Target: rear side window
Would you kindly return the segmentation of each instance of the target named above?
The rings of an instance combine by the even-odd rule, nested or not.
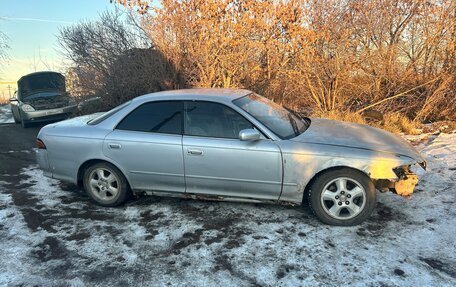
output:
[[[182,123],[183,103],[174,101],[170,102],[151,102],[141,105],[129,114],[118,124],[117,129],[123,130],[158,133],[175,134],[182,134]]]
[[[125,107],[131,103],[131,99],[130,101],[124,103],[114,108],[109,111],[104,113],[97,117],[87,122],[88,125],[96,125],[102,122],[109,117]]]

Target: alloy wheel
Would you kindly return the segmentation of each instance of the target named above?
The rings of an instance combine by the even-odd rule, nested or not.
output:
[[[351,219],[361,213],[365,206],[366,202],[366,192],[361,184],[357,181],[351,178],[345,177],[339,177],[332,180],[327,184],[325,186],[321,195],[321,203],[324,211],[330,216],[336,219],[343,220]]]
[[[89,184],[92,194],[101,200],[108,201],[114,198],[118,195],[119,191],[119,180],[112,170],[105,168],[97,168],[92,171],[89,176]]]

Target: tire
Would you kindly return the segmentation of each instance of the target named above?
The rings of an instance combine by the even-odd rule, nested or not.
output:
[[[351,226],[359,224],[368,218],[374,209],[376,204],[376,189],[370,178],[365,174],[359,171],[347,168],[327,171],[316,178],[309,191],[308,197],[308,202],[311,209],[319,220],[326,224],[342,226]]]
[[[21,122],[19,119],[17,119],[13,111],[12,112],[13,118],[15,123],[17,124]]]
[[[102,162],[93,165],[89,167],[84,171],[83,180],[83,184],[84,188],[93,201],[102,206],[111,207],[120,205],[127,201],[131,194],[127,180],[122,173],[116,167],[111,164]]]
[[[29,123],[25,122],[22,118],[21,120],[21,124],[22,128],[28,128],[29,127]]]

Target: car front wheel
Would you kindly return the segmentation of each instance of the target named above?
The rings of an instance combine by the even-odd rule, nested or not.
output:
[[[100,205],[105,206],[117,206],[123,203],[127,200],[130,193],[128,184],[124,176],[117,168],[110,164],[106,163],[98,163],[91,166],[85,170],[83,178],[83,184],[86,191],[93,200]]]
[[[28,128],[29,126],[29,122],[28,124],[25,120],[24,122],[24,119],[21,119],[21,124],[22,128]]]
[[[21,122],[16,116],[13,110],[12,111],[13,118],[15,123],[17,124]]]
[[[341,169],[332,170],[322,174],[313,183],[309,191],[309,204],[314,213],[322,222],[332,225],[348,226],[357,225],[369,217],[376,205],[376,190],[370,178],[365,174],[359,171],[346,168]]]

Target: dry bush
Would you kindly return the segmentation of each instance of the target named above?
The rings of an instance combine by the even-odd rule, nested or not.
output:
[[[103,13],[98,21],[90,22],[84,22],[62,29],[59,35],[59,41],[68,59],[72,60],[75,66],[70,69],[72,73],[73,85],[69,85],[71,92],[83,98],[94,96],[102,97],[103,109],[107,109],[140,95],[185,86],[174,68],[173,64],[163,56],[162,52],[152,47],[148,39],[144,37],[141,30],[122,19],[122,15],[115,13]]]
[[[362,124],[366,124],[368,123],[364,117],[358,113],[355,113],[347,111],[340,111],[332,110],[334,111],[318,112],[314,113],[313,112],[312,117],[324,118],[328,119],[337,120],[356,123]]]
[[[112,76],[106,78],[104,84],[103,90],[106,96],[104,98],[106,105],[115,106],[137,96],[153,92],[178,88],[184,86],[183,81],[178,73],[174,69],[173,65],[164,58],[160,51],[153,49],[132,49],[127,51],[122,55],[117,57],[112,66]]]
[[[386,130],[397,133],[414,134],[419,134],[421,131],[421,124],[416,121],[412,120],[405,116],[398,113],[392,113],[384,115],[384,121],[379,124],[381,125],[375,125]]]
[[[456,83],[454,73],[449,75],[443,75],[442,80],[436,83],[435,88],[430,91],[426,94],[424,98],[424,102],[417,112],[416,119],[427,122],[431,121],[442,120],[449,120],[456,121]]]
[[[186,0],[161,0],[159,4],[141,0],[118,0],[123,4],[133,9],[138,8],[141,26],[155,45],[183,76],[188,86],[217,87],[241,87],[248,88],[295,109],[300,110],[304,106],[324,114],[333,111],[358,111],[368,106],[372,106],[384,113],[397,112],[419,120],[454,119],[455,99],[454,79],[455,61],[456,10],[455,1],[435,0],[426,1],[412,0],[350,0],[346,1],[328,0],[321,1],[305,0],[288,1]]]
[[[320,112],[316,112],[311,115],[313,117],[323,118],[343,121],[356,123],[361,124],[366,124],[389,131],[395,133],[415,134],[419,134],[422,130],[422,126],[419,122],[412,120],[405,116],[399,113],[391,113],[383,115],[382,119],[375,119],[371,117],[367,117],[363,114],[346,111],[340,111],[332,110],[334,111]]]
[[[374,108],[385,114],[390,113],[400,114],[421,121],[455,118],[455,80],[453,75],[455,70],[456,2],[444,0],[350,0],[346,1],[330,0],[317,1],[311,0],[282,1],[192,0],[166,0],[158,1],[134,0],[116,0],[129,8],[138,16],[140,25],[151,42],[175,68],[187,85],[197,87],[244,87],[255,91],[297,110],[311,109],[316,113],[328,116],[359,121],[359,115],[347,116],[353,113],[360,113],[367,108]],[[398,123],[398,129],[408,129],[404,120],[390,116],[392,122]]]

